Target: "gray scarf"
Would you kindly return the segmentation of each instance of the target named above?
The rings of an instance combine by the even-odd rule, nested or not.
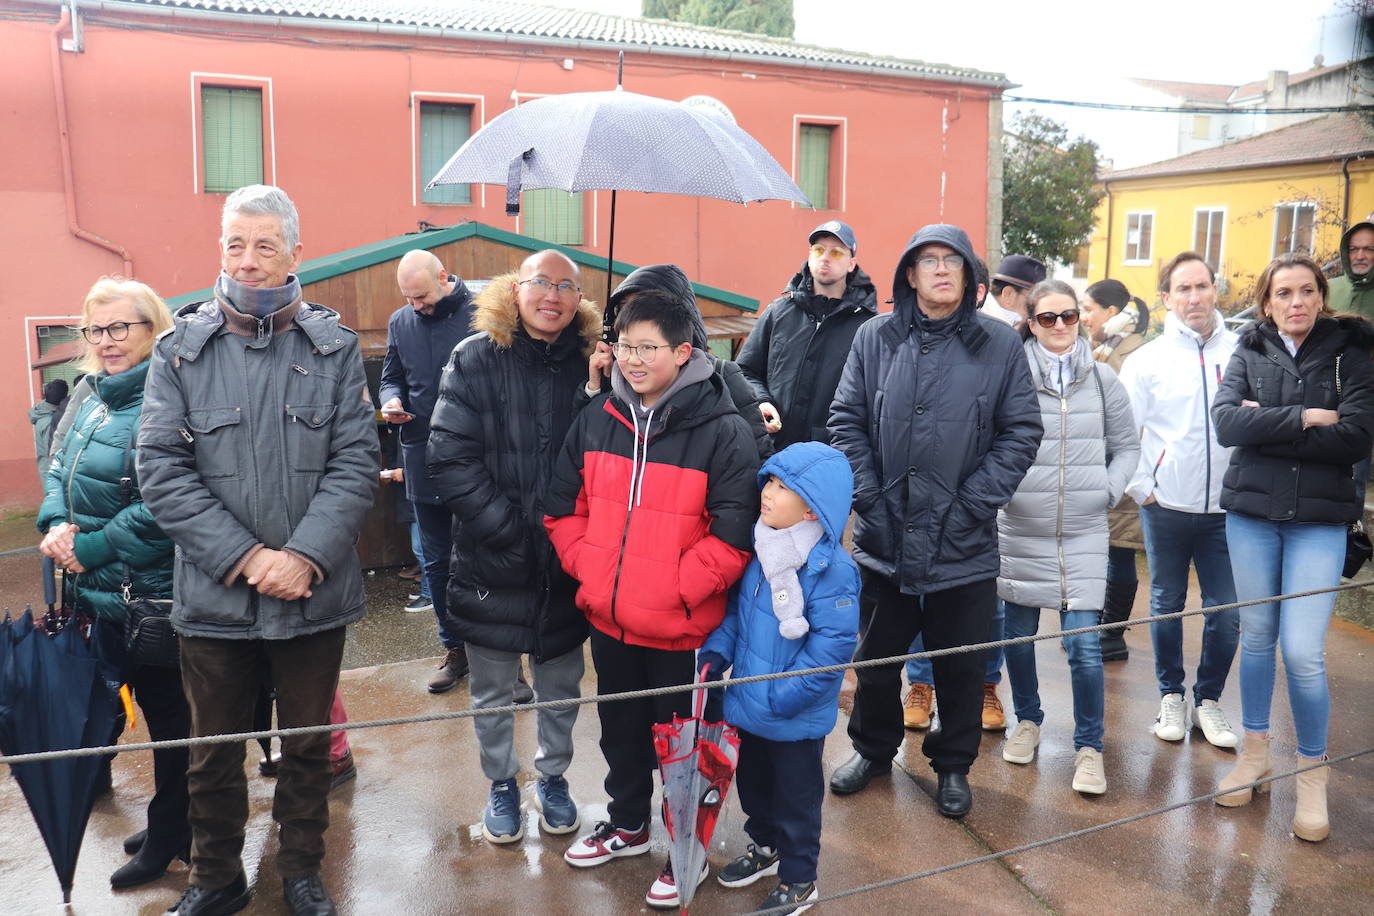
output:
[[[298,300],[301,295],[301,289],[297,276],[293,274],[289,275],[287,284],[274,288],[252,287],[240,283],[222,271],[215,283],[215,296],[242,314],[262,319]]]
[[[805,599],[796,573],[806,562],[812,550],[824,535],[824,528],[817,520],[802,520],[787,528],[775,529],[766,525],[761,521],[756,522],[754,529],[755,552],[770,589],[774,614],[779,619],[779,633],[786,639],[799,639],[809,631],[809,624],[804,615]]]

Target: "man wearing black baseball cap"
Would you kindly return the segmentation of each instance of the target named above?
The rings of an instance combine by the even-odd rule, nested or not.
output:
[[[1004,257],[993,276],[991,288],[992,298],[981,307],[984,314],[1003,320],[1014,327],[1018,326],[1026,319],[1025,300],[1030,289],[1047,277],[1046,266],[1038,260],[1027,256],[1014,254]]]
[[[877,314],[876,288],[855,260],[857,244],[853,229],[843,221],[829,220],[816,227],[808,236],[808,258],[777,300],[770,304],[756,323],[736,362],[759,396],[761,413],[778,450],[798,441],[829,441],[825,428],[831,403],[854,336],[860,325]]]

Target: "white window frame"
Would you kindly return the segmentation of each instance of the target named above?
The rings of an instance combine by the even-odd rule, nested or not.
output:
[[[838,206],[815,207],[818,211],[823,210],[843,213],[847,211],[848,144],[848,118],[844,116],[801,114],[794,114],[793,118],[791,142],[791,175],[793,182],[797,182],[799,169],[800,129],[803,124],[834,127],[839,135],[834,145],[835,151],[839,158],[838,167]],[[802,207],[798,202],[792,202],[792,209]],[[832,160],[831,167],[832,172],[836,171],[837,165]],[[833,198],[835,189],[831,188]]]
[[[192,160],[193,192],[199,196],[226,196],[226,192],[206,191],[201,187],[200,170],[200,151],[202,123],[201,98],[201,86],[206,85],[214,87],[259,89],[263,95],[262,109],[264,149],[263,166],[263,183],[269,185],[275,185],[277,172],[275,138],[275,108],[272,77],[193,71],[190,73]]]
[[[442,204],[421,202],[423,186],[431,176],[421,175],[420,126],[420,103],[424,102],[472,105],[471,134],[475,134],[485,125],[485,96],[479,95],[424,91],[411,91],[410,96],[410,110],[412,153],[412,206],[470,207],[475,206],[486,208],[486,185],[481,183],[476,184],[477,191],[469,204]]]
[[[1124,213],[1123,248],[1123,265],[1147,265],[1153,263],[1153,244],[1155,237],[1155,224],[1156,210],[1134,210]],[[1141,257],[1138,242],[1134,243],[1136,247],[1136,258],[1131,258],[1129,253],[1132,243],[1130,239],[1130,223],[1132,217],[1148,217],[1150,225],[1150,235],[1149,250]]]
[[[1313,216],[1309,244],[1302,253],[1312,254],[1315,250],[1317,223],[1316,219],[1318,206],[1316,201],[1310,200],[1297,200],[1278,203],[1274,206],[1275,218],[1271,249],[1274,257],[1291,252],[1297,249],[1290,248],[1285,251],[1278,250],[1280,213],[1286,209],[1293,210],[1294,220],[1293,224],[1295,228],[1297,211],[1302,208],[1310,208]]]
[[[1203,213],[1209,213],[1209,230],[1208,235],[1210,239],[1210,220],[1214,214],[1220,214],[1221,226],[1219,249],[1216,254],[1215,263],[1211,265],[1216,273],[1220,275],[1226,245],[1227,223],[1227,208],[1224,206],[1196,207],[1194,213],[1193,240],[1196,242],[1199,215]],[[1206,260],[1208,252],[1201,249],[1196,249]]]

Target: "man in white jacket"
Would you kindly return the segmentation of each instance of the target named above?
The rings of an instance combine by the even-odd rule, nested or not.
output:
[[[1151,576],[1151,615],[1163,615],[1184,609],[1190,562],[1197,571],[1204,607],[1236,601],[1225,529],[1225,514],[1219,504],[1222,479],[1231,450],[1218,445],[1211,419],[1211,404],[1238,340],[1216,308],[1217,291],[1213,271],[1200,254],[1184,251],[1165,264],[1160,273],[1160,291],[1168,310],[1162,335],[1135,352],[1120,374],[1141,432],[1141,462],[1126,491],[1141,505],[1141,520]],[[1235,747],[1238,741],[1218,703],[1237,649],[1240,622],[1235,609],[1205,615],[1201,655],[1194,684],[1193,723],[1214,746]],[[1150,628],[1162,701],[1152,732],[1165,741],[1181,741],[1189,730],[1189,708],[1185,702],[1182,621],[1155,622]]]

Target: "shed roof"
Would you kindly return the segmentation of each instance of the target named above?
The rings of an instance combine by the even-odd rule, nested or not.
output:
[[[996,90],[1011,86],[1003,75],[963,67],[828,48],[770,36],[662,20],[620,16],[505,0],[465,0],[461,3],[445,3],[440,0],[83,0],[80,9],[185,11],[274,18],[281,27],[297,23],[319,27],[367,24],[441,31],[446,37],[501,40],[510,36],[600,45],[622,49],[672,49],[708,57],[726,56],[768,60],[782,65],[867,70],[900,76],[980,84]]]
[[[1232,142],[1169,159],[1104,174],[1101,179],[1109,181],[1147,177],[1300,164],[1374,155],[1374,130],[1360,115],[1339,113],[1315,118]]]

